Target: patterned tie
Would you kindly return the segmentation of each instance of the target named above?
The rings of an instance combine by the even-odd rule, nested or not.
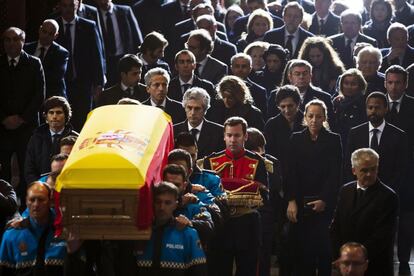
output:
[[[379,144],[377,135],[379,131],[379,130],[374,128],[373,130],[372,128],[372,136],[371,141],[370,148],[376,151],[377,152],[378,152]]]
[[[293,57],[293,50],[292,39],[295,37],[292,35],[288,35],[288,38],[285,45],[285,48],[288,49],[290,53],[290,57]]]

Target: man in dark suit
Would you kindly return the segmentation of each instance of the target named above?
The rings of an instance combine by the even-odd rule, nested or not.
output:
[[[388,29],[387,34],[387,39],[390,44],[390,48],[383,49],[381,50],[383,57],[380,71],[384,72],[392,65],[400,65],[405,68],[411,65],[414,61],[414,48],[408,45],[408,32],[407,27],[399,23],[392,23]]]
[[[53,96],[61,96],[66,97],[66,90],[65,77],[69,54],[67,50],[58,44],[54,42],[58,35],[59,27],[58,23],[52,19],[46,19],[39,29],[39,40],[34,42],[29,43],[24,46],[26,52],[31,55],[37,56],[41,60],[45,75],[46,85],[46,98]]]
[[[380,92],[374,92],[367,96],[366,105],[367,115],[369,122],[362,124],[351,129],[348,136],[348,141],[346,154],[344,175],[346,181],[353,181],[352,170],[350,159],[351,153],[360,148],[371,148],[378,152],[380,157],[379,166],[379,178],[386,184],[398,192],[406,169],[408,158],[408,145],[407,136],[405,132],[384,120],[385,116],[388,110],[388,105],[387,96]]]
[[[24,163],[27,144],[34,129],[38,126],[39,122],[38,113],[44,100],[45,90],[45,80],[42,65],[38,58],[28,55],[23,49],[25,34],[21,29],[14,27],[10,27],[2,35],[5,53],[0,59],[0,82],[2,86],[0,93],[0,163],[2,167],[0,173],[0,178],[10,182],[11,178],[11,156],[16,153],[20,171],[20,183],[17,189],[17,194],[23,201],[26,189],[23,176]]]
[[[395,22],[403,23],[406,27],[407,26],[414,24],[414,6],[408,3],[407,4],[407,0],[394,0],[393,2],[395,9]]]
[[[384,184],[377,176],[380,171],[379,156],[374,150],[367,148],[362,148],[352,152],[352,171],[357,180],[349,183],[343,186],[339,194],[335,215],[331,227],[331,235],[334,254],[338,254],[340,247],[344,244],[351,241],[358,242],[362,244],[367,248],[369,261],[368,265],[367,276],[393,275],[393,246],[395,231],[398,208],[398,198],[394,191]]]
[[[183,21],[190,18],[190,13],[189,0],[174,0],[174,1],[164,4],[161,7],[162,31],[166,36],[167,38],[171,38],[173,34],[173,30],[176,23]],[[157,1],[149,0],[149,2],[155,2]]]
[[[112,4],[112,0],[94,0],[98,7],[100,22],[103,33],[106,63],[107,67],[107,81],[106,85],[110,86],[119,81],[119,77],[117,67],[120,58],[126,54],[132,54],[137,52],[137,47],[143,42],[142,34],[135,17],[130,7],[128,6]]]
[[[377,43],[374,39],[360,33],[361,28],[362,20],[360,13],[350,10],[345,10],[341,15],[341,26],[343,33],[331,36],[330,39],[332,40],[334,49],[337,51],[342,61],[347,69],[355,67],[353,56],[353,50],[356,43],[361,42],[365,42],[370,44],[375,47],[377,47]]]
[[[229,42],[228,42],[221,38],[217,37],[217,22],[213,15],[203,15],[198,17],[196,22],[197,28],[207,30],[210,34],[214,42],[213,53],[212,51],[211,56],[226,64],[230,64],[231,57],[235,55],[237,52],[236,46]]]
[[[168,85],[170,81],[170,77],[168,73],[165,69],[159,68],[152,68],[145,76],[145,81],[147,88],[147,93],[149,94],[149,98],[143,102],[143,104],[152,106],[157,107],[163,110],[171,116],[173,124],[184,121],[186,117],[184,110],[180,102],[178,102],[167,97],[168,89]]]
[[[288,78],[290,83],[298,88],[300,92],[301,96],[301,103],[299,108],[303,112],[307,103],[314,99],[318,99],[324,102],[326,106],[327,110],[328,120],[330,126],[333,127],[333,113],[333,107],[330,95],[319,88],[314,86],[311,83],[312,73],[312,67],[310,63],[306,61],[297,59],[292,61],[288,71]]]
[[[175,68],[178,74],[178,75],[171,80],[169,84],[168,91],[168,96],[172,99],[181,102],[183,98],[183,94],[191,87],[198,87],[202,88],[207,91],[209,95],[211,100],[214,100],[216,96],[216,92],[212,83],[206,80],[199,78],[194,72],[196,68],[196,59],[194,55],[191,51],[187,50],[182,50],[176,54],[175,61]]]
[[[118,67],[120,78],[120,82],[117,84],[103,91],[99,97],[97,103],[98,106],[117,104],[120,99],[125,98],[129,98],[137,100],[141,102],[145,101],[148,97],[145,85],[140,83],[141,76],[142,62],[136,55],[128,54],[121,58],[119,62]]]
[[[409,263],[411,250],[413,246],[413,240],[411,235],[414,231],[414,206],[411,199],[414,198],[414,189],[412,185],[412,180],[414,176],[414,98],[406,94],[408,79],[408,72],[402,67],[397,65],[393,65],[386,70],[385,85],[387,92],[387,96],[389,103],[389,110],[385,117],[388,122],[402,129],[407,133],[409,146],[409,160],[406,174],[401,184],[399,192],[400,204],[400,208],[398,230],[398,249],[399,269],[400,275],[410,275],[410,270]]]
[[[204,117],[210,105],[210,97],[204,89],[197,87],[193,87],[186,91],[183,97],[183,106],[185,110],[187,119],[184,121],[174,125],[174,132],[175,136],[182,132],[191,132],[197,143],[198,153],[198,157],[203,158],[213,153],[221,150],[225,147],[223,137],[223,126],[207,120]]]
[[[142,60],[143,66],[141,76],[142,82],[146,73],[151,69],[159,67],[165,69],[171,76],[170,68],[168,64],[161,59],[164,57],[164,49],[168,46],[168,42],[162,34],[154,31],[146,35],[142,44],[139,48],[138,57]]]
[[[210,35],[205,29],[201,29],[192,31],[186,43],[186,48],[192,52],[196,58],[197,66],[195,72],[200,78],[205,79],[211,82],[215,85],[220,81],[223,76],[227,75],[228,69],[227,65],[216,59],[211,56],[211,51],[212,53],[214,45]]]
[[[285,25],[282,27],[267,31],[264,36],[263,41],[268,42],[274,44],[278,44],[284,47],[289,50],[291,58],[296,58],[303,43],[306,38],[313,36],[313,34],[300,27],[301,22],[302,23],[304,11],[302,6],[301,6],[296,2],[289,2],[285,7],[283,11],[283,20]]]
[[[266,96],[267,94],[266,89],[252,81],[248,76],[249,76],[252,70],[252,61],[250,56],[244,53],[240,53],[232,57],[231,62],[231,68],[232,74],[242,79],[248,87],[254,102],[253,105],[260,109],[264,118],[267,118],[267,101]]]
[[[164,32],[162,33],[166,34],[167,32],[163,30],[163,24],[167,19],[165,18],[170,16],[170,14],[166,14],[161,16],[160,15],[163,11],[161,4],[163,4],[159,1],[147,0],[138,0],[132,7],[134,14],[141,29],[143,36],[144,36],[152,31]],[[174,1],[167,4],[175,4],[178,2]],[[179,4],[178,6],[178,10],[181,11]]]
[[[234,23],[233,31],[235,37],[240,38],[240,37],[242,33],[247,31],[247,26],[249,18],[249,17],[253,11],[257,9],[261,9],[269,12],[269,14],[271,17],[273,21],[273,27],[276,28],[283,26],[283,21],[280,17],[273,14],[267,9],[266,4],[267,1],[261,0],[247,0],[246,3],[249,13],[236,19]]]
[[[336,34],[340,32],[340,18],[331,12],[329,9],[332,2],[331,0],[315,0],[315,13],[312,14],[312,22],[308,30],[315,35],[331,36]]]
[[[65,78],[67,87],[67,95],[73,111],[72,124],[75,130],[79,131],[82,127],[88,113],[92,107],[92,97],[101,94],[104,83],[104,67],[105,61],[103,57],[102,48],[95,22],[77,16],[76,11],[78,7],[78,1],[74,0],[60,0],[60,9],[62,16],[57,21],[61,30],[56,41],[65,47],[69,52],[69,59],[68,66]]]

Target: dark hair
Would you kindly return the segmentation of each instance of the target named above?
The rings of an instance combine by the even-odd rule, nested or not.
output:
[[[211,36],[207,30],[202,29],[199,29],[191,31],[189,37],[187,41],[191,38],[193,38],[197,40],[199,42],[201,51],[206,50],[210,55],[213,50],[214,46],[214,41],[213,41]]]
[[[235,126],[240,125],[242,126],[243,134],[245,134],[247,133],[247,129],[248,125],[245,119],[241,117],[235,116],[229,118],[224,122],[223,127],[224,125],[224,131],[225,131],[227,126]]]
[[[63,161],[68,159],[68,155],[64,153],[58,153],[60,154],[53,155],[51,159],[51,162],[56,161]]]
[[[168,46],[168,42],[165,38],[163,34],[162,34],[158,32],[154,31],[152,32],[147,34],[145,37],[143,42],[139,48],[139,51],[144,54],[149,51],[153,51],[160,48],[164,48]]]
[[[119,60],[118,65],[118,72],[121,73],[125,73],[129,72],[132,68],[136,67],[141,68],[143,67],[143,63],[142,62],[136,55],[130,54],[126,54]]]
[[[249,150],[256,151],[260,149],[258,148],[264,148],[266,143],[266,140],[262,132],[256,128],[247,128],[248,138],[245,144],[245,148]]]
[[[300,95],[299,89],[296,86],[292,85],[284,85],[277,89],[275,100],[277,106],[279,106],[280,102],[285,99],[288,98],[292,98],[294,102],[298,105],[299,105],[301,100]]]
[[[49,110],[53,108],[60,107],[62,107],[63,111],[65,115],[65,123],[69,122],[69,119],[70,121],[72,115],[72,111],[69,103],[66,98],[59,96],[53,96],[49,98],[44,101],[43,106],[44,115],[46,116]]]
[[[76,143],[77,138],[78,137],[74,135],[71,135],[63,137],[60,141],[60,147],[65,146],[65,145],[72,146]]]
[[[398,65],[391,65],[385,72],[385,81],[389,73],[398,74],[402,75],[403,77],[404,82],[407,83],[409,74],[408,74],[407,70],[405,70],[402,66]]]
[[[175,198],[178,199],[179,193],[179,191],[177,187],[173,184],[169,182],[163,181],[159,183],[154,185],[153,184],[152,191],[153,194],[153,198],[154,200],[157,196],[165,194],[170,194],[174,195]]]
[[[192,61],[195,65],[196,61],[196,59],[194,55],[190,50],[184,49],[176,53],[174,60],[174,64],[177,64],[178,63],[178,59],[180,55],[189,55],[192,60]]]
[[[187,132],[180,132],[175,139],[175,148],[179,148],[180,146],[185,147],[189,147],[193,146],[197,147],[196,141],[191,133]]]
[[[282,73],[286,65],[290,54],[289,55],[289,50],[285,49],[281,46],[277,44],[270,44],[268,48],[264,51],[263,58],[266,62],[267,57],[270,55],[274,55],[278,56],[278,57],[281,62],[281,70],[280,70]]]
[[[165,166],[163,170],[163,179],[165,179],[166,175],[169,174],[176,175],[180,175],[182,176],[184,181],[186,181],[187,177],[187,173],[183,166],[175,164],[169,164]]]
[[[190,153],[182,149],[175,149],[171,151],[168,156],[168,162],[169,164],[174,162],[175,161],[185,161],[187,165],[187,168],[190,169],[192,168],[192,159]]]
[[[58,171],[53,171],[49,173],[48,178],[49,180],[49,178],[54,182],[56,182],[57,177],[60,175],[61,171],[62,170],[56,170]]]
[[[387,16],[385,20],[386,22],[390,22],[393,15],[393,7],[391,3],[387,0],[373,0],[371,3],[370,12],[370,16],[371,20],[375,23],[376,21],[373,15],[373,10],[376,6],[380,5],[384,5],[386,7],[387,11]]]
[[[36,185],[40,185],[46,188],[46,189],[48,193],[48,199],[51,199],[51,192],[52,192],[51,188],[47,183],[40,181],[34,181],[27,185],[27,187],[26,191],[29,191],[29,189],[32,189],[30,188]]]
[[[379,99],[383,101],[384,107],[388,107],[388,103],[386,95],[382,92],[376,91],[371,93],[367,96],[366,100],[366,104],[367,104],[369,99],[374,98]]]

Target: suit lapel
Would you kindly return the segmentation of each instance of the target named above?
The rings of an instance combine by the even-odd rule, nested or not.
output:
[[[365,194],[361,201],[359,205],[354,207],[351,215],[354,216],[358,214],[361,210],[364,210],[367,205],[371,202],[372,202],[375,197],[380,186],[381,185],[379,181],[377,179],[377,182],[372,186],[368,188],[365,192]],[[354,189],[354,199],[355,201],[356,190],[356,186]]]

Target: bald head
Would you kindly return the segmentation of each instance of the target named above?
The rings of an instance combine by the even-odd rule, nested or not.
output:
[[[39,29],[39,41],[42,46],[46,46],[46,47],[50,46],[57,37],[58,36],[59,26],[57,22],[52,19],[48,19],[43,22]]]
[[[49,217],[49,210],[51,202],[50,197],[51,199],[51,190],[46,183],[41,182],[37,181],[31,183],[27,189],[26,204],[29,210],[30,217],[38,223],[44,225],[48,223]]]

